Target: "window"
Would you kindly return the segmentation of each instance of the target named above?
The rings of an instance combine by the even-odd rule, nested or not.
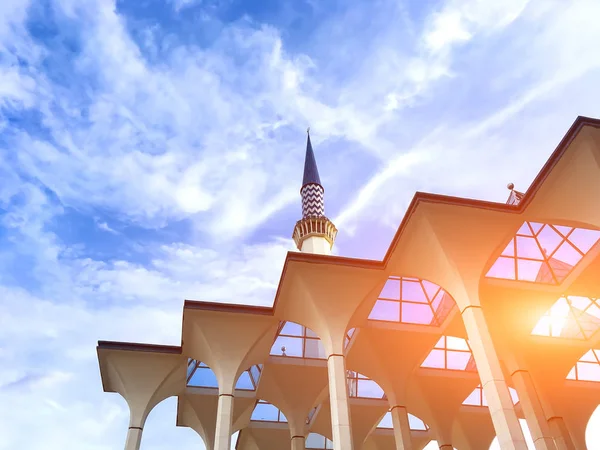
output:
[[[381,399],[386,397],[383,390],[376,382],[361,374],[360,373],[348,370],[347,373],[347,379],[349,396],[357,398],[372,398]]]
[[[429,428],[422,420],[412,414],[408,413],[409,429],[415,431],[427,431]],[[383,417],[379,424],[378,424],[377,428],[382,429],[393,429],[393,424],[392,415],[389,410]]]
[[[316,333],[309,329],[301,325],[291,322],[282,322],[271,350],[270,354],[276,356],[281,356],[301,358],[307,358],[326,359],[325,351],[321,341]]]
[[[260,378],[262,371],[263,365],[259,364],[251,367],[247,370],[242,373],[238,379],[236,383],[235,389],[244,390],[254,391],[257,389]]]
[[[468,343],[465,339],[451,336],[442,336],[420,367],[466,371],[476,371],[476,366]]]
[[[569,380],[600,382],[600,350],[596,349],[593,349],[584,354],[571,370],[567,376],[568,381]]]
[[[523,224],[487,273],[486,277],[552,284],[560,284],[580,261],[600,239],[600,231],[581,228],[574,228],[565,226],[532,222],[524,222]]]
[[[483,390],[480,384],[465,400],[462,405],[487,407],[488,406],[484,391]],[[519,401],[517,391],[513,388],[509,386],[509,390],[513,404],[516,405]]]
[[[187,378],[187,386],[194,387],[214,388],[218,388],[218,384],[216,376],[212,370],[205,364],[193,359],[188,359]]]
[[[306,439],[305,444],[305,449],[313,449],[324,450],[333,449],[333,442],[325,437],[319,434],[315,433],[309,433]]]
[[[253,421],[276,422],[281,423],[287,423],[287,420],[283,413],[275,406],[263,400],[259,400],[256,405],[252,413],[251,418],[252,422]]]
[[[591,338],[600,327],[600,302],[595,298],[575,296],[562,296],[542,317],[538,322],[532,332],[532,335],[558,337],[587,340]]]
[[[369,315],[370,320],[397,322],[412,324],[440,326],[450,313],[455,304],[451,296],[438,286],[428,281],[415,278],[391,276],[387,281]]]

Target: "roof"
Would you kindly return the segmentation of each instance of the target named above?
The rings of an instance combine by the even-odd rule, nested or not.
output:
[[[314,184],[321,185],[321,183],[315,158],[310,138],[310,134],[307,134],[307,141],[305,161],[304,170],[303,182],[302,186],[305,186],[309,184]]]

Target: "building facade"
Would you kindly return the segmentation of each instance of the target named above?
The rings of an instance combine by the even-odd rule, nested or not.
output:
[[[139,450],[145,421],[152,408],[168,397],[177,396],[177,425],[195,429],[210,450],[229,450],[233,433],[238,431],[237,450],[326,449],[347,450],[421,449],[431,440],[436,440],[440,449],[485,450],[496,436],[502,449],[527,449],[519,419],[526,420],[537,450],[585,449],[585,428],[600,399],[600,243],[600,121],[581,117],[576,120],[525,194],[512,187],[506,204],[420,193],[416,194],[382,262],[330,255],[338,229],[325,215],[325,195],[308,135],[302,189],[302,217],[294,226],[293,237],[299,251],[287,255],[272,308],[185,300],[184,304],[181,346],[172,346],[100,341],[97,350],[104,391],[122,394],[130,408],[130,420],[125,450]]]

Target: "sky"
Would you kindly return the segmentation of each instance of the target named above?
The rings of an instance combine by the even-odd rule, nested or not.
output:
[[[183,299],[271,305],[286,252],[294,248],[290,235],[301,210],[299,192],[308,125],[326,194],[326,213],[340,229],[334,252],[346,256],[381,259],[416,190],[505,202],[509,181],[524,192],[578,114],[600,118],[599,2],[595,0],[489,0],[1,0],[0,5],[0,405],[0,449],[53,449],[103,450],[123,447],[128,419],[127,405],[118,395],[102,393],[95,348],[98,339],[179,345]],[[142,442],[143,450],[165,450],[186,445],[203,448],[194,431],[175,427],[175,403],[172,398],[158,405],[148,419]]]

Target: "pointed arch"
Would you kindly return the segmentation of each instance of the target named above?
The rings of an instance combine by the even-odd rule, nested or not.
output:
[[[572,368],[566,378],[569,380],[595,382],[600,382],[600,349],[591,349],[583,355]]]
[[[422,420],[416,416],[408,413],[408,418],[409,426],[411,431],[425,431],[429,430],[429,426]],[[382,418],[376,428],[379,429],[393,429],[392,413],[389,410]]]

